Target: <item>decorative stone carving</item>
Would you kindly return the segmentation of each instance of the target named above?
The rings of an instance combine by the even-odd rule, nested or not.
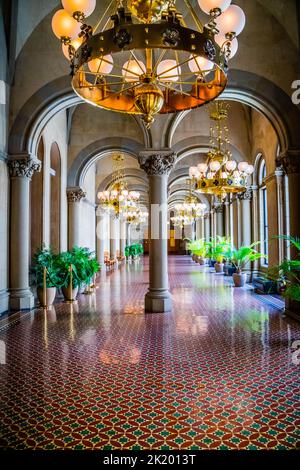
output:
[[[71,203],[80,202],[85,196],[86,198],[86,193],[80,188],[69,188],[71,189],[67,189],[67,199],[69,203]]]
[[[8,160],[7,164],[9,169],[9,173],[11,178],[20,177],[25,177],[31,179],[34,173],[35,172],[39,172],[41,169],[41,163],[38,159],[34,159],[28,156],[29,157],[24,157]]]
[[[207,39],[203,47],[205,53],[208,59],[213,61],[215,59],[216,55],[216,49],[211,39]]]
[[[251,201],[253,196],[252,189],[253,188],[247,188],[247,189],[244,193],[238,194],[238,199],[242,201],[242,200],[246,200]]]
[[[215,205],[214,209],[215,211],[215,213],[223,213],[224,209],[224,208],[223,204],[219,204],[221,205]]]
[[[175,163],[176,155],[172,152],[166,152],[158,152],[154,154],[146,152],[140,154],[139,159],[139,163],[141,168],[149,175],[161,175],[168,174],[172,169]]]
[[[132,42],[133,38],[131,34],[124,28],[122,29],[121,29],[114,35],[113,40],[115,44],[117,44],[120,49],[122,49],[126,46],[127,46]]]
[[[283,169],[287,175],[296,173],[299,174],[300,172],[300,151],[289,151],[277,158],[277,165],[283,168]]]
[[[173,47],[177,47],[178,44],[180,40],[180,34],[178,30],[174,28],[167,28],[162,34],[163,39],[163,43],[167,46]]]

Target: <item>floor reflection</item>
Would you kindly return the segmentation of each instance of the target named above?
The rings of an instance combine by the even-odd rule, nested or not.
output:
[[[5,363],[0,366],[0,430],[2,446],[15,449],[213,449],[287,449],[299,447],[299,435],[296,422],[299,406],[296,395],[300,393],[299,367],[292,362],[294,340],[300,337],[300,324],[282,317],[281,311],[248,290],[233,288],[230,279],[214,274],[213,270],[193,264],[189,257],[169,257],[170,285],[174,305],[173,312],[166,314],[145,314],[143,308],[149,272],[148,261],[128,264],[99,277],[95,291],[90,295],[80,295],[77,303],[71,304],[58,301],[50,311],[39,310],[0,321],[0,339],[5,346]]]

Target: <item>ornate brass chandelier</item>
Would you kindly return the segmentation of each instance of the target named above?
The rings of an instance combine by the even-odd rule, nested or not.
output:
[[[143,211],[141,207],[138,205],[133,204],[129,204],[125,210],[122,215],[125,218],[126,222],[132,225],[138,225],[146,223],[147,220],[149,215],[147,211]]]
[[[157,113],[171,113],[199,107],[215,99],[223,92],[227,83],[228,61],[236,53],[238,46],[236,37],[243,30],[245,23],[245,15],[239,7],[231,4],[231,0],[198,0],[199,7],[209,16],[207,24],[203,26],[199,19],[197,12],[189,0],[182,0],[188,11],[185,19],[177,8],[175,0],[113,0],[94,28],[85,23],[86,17],[92,13],[96,6],[96,0],[62,0],[63,9],[56,12],[52,21],[53,32],[62,42],[63,52],[71,61],[72,86],[75,92],[85,101],[104,109],[141,116],[148,127],[152,123]],[[186,26],[193,20],[194,28]]]
[[[200,203],[196,197],[192,193],[192,180],[188,179],[189,191],[189,195],[185,198],[184,202],[179,204],[175,205],[175,216],[171,218],[172,224],[183,227],[185,225],[189,225],[193,223],[196,219],[203,218],[207,209],[206,204]]]
[[[254,169],[253,165],[249,165],[246,161],[238,163],[233,159],[231,151],[229,149],[229,130],[227,125],[228,111],[229,107],[227,103],[220,101],[216,101],[210,105],[210,117],[213,123],[210,129],[211,135],[210,143],[212,147],[208,153],[206,163],[201,163],[196,167],[191,167],[189,173],[195,185],[195,190],[204,193],[215,195],[220,201],[224,201],[228,193],[241,193],[247,191],[248,180]]]
[[[133,191],[129,191],[126,184],[125,179],[125,175],[123,166],[124,156],[119,154],[113,155],[113,160],[115,163],[115,168],[112,179],[113,181],[110,190],[106,190],[101,192],[98,192],[97,196],[100,202],[102,208],[108,211],[113,211],[116,217],[118,217],[125,212],[130,205],[135,208],[138,202],[140,197],[140,193]]]

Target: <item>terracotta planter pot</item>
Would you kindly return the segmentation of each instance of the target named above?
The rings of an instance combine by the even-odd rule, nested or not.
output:
[[[56,287],[46,288],[46,306],[51,306],[53,303],[55,299],[56,293]],[[37,290],[37,296],[39,301],[42,306],[44,306],[44,290],[42,287],[38,287]]]
[[[223,273],[224,267],[224,263],[218,263],[216,262],[214,266],[216,273]]]
[[[69,301],[76,300],[76,298],[78,291],[78,287],[72,289],[72,294],[70,297],[70,288],[68,285],[67,287],[63,287],[62,290],[65,300]]]
[[[202,265],[202,266],[206,264],[206,260],[204,258],[200,257],[198,259],[199,264]]]
[[[233,275],[233,279],[235,287],[244,287],[246,283],[247,279],[247,274],[245,273],[234,273]]]

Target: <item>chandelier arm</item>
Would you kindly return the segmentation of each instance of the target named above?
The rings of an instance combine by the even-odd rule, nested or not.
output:
[[[111,74],[110,72],[109,77],[118,78],[124,79],[122,78],[124,78],[123,75],[113,74]],[[92,76],[96,75],[96,72],[86,71],[85,73],[86,75],[90,75]],[[124,81],[123,79],[122,84]]]
[[[162,76],[175,69],[177,69],[183,65],[184,65],[190,61],[190,57],[189,59],[186,59],[181,62],[180,62],[166,70],[161,74],[158,75],[158,78]],[[176,55],[176,53],[178,51],[174,51]],[[174,75],[177,76],[179,75]]]
[[[203,33],[203,25],[199,19],[194,8],[191,4],[189,0],[184,0],[184,2],[189,10],[193,20],[196,26],[200,33]]]
[[[177,50],[174,50],[175,58],[178,65],[179,59],[179,55]],[[179,82],[181,93],[183,93],[183,90],[181,82],[180,84]]]
[[[161,86],[163,86],[167,89],[177,92],[179,91],[178,89],[173,86],[172,87],[169,83],[159,82]],[[187,92],[182,91],[182,94],[187,96],[190,97],[190,94],[186,93]]]
[[[139,84],[138,82],[136,83],[135,84],[123,89],[116,92],[111,93],[109,97],[105,98],[104,98],[103,102],[104,101],[106,100],[104,99],[108,99],[112,97],[113,96],[118,96],[118,95],[131,90],[132,89],[136,88]]]
[[[166,49],[162,49],[162,50],[155,64],[153,70],[155,74],[157,69],[157,68],[160,62],[161,62],[165,55],[167,51]]]
[[[131,50],[130,52],[131,56],[138,66],[142,73],[143,75],[144,73],[145,72],[137,58],[135,54],[134,50]]]
[[[111,0],[111,1],[103,14],[98,21],[93,29],[94,33],[95,34],[98,30],[102,22],[107,15],[109,11],[115,2],[115,0]],[[109,20],[110,22],[110,17]]]
[[[94,82],[94,86],[96,86],[98,78],[100,77],[98,76],[102,76],[99,73],[100,68],[103,62],[103,57],[102,57],[99,62],[98,68],[95,76]]]
[[[124,70],[126,72],[139,78],[140,76],[140,75],[132,70],[129,69],[124,67],[125,66],[121,66],[117,63],[114,63],[114,67],[115,66],[123,71]]]

